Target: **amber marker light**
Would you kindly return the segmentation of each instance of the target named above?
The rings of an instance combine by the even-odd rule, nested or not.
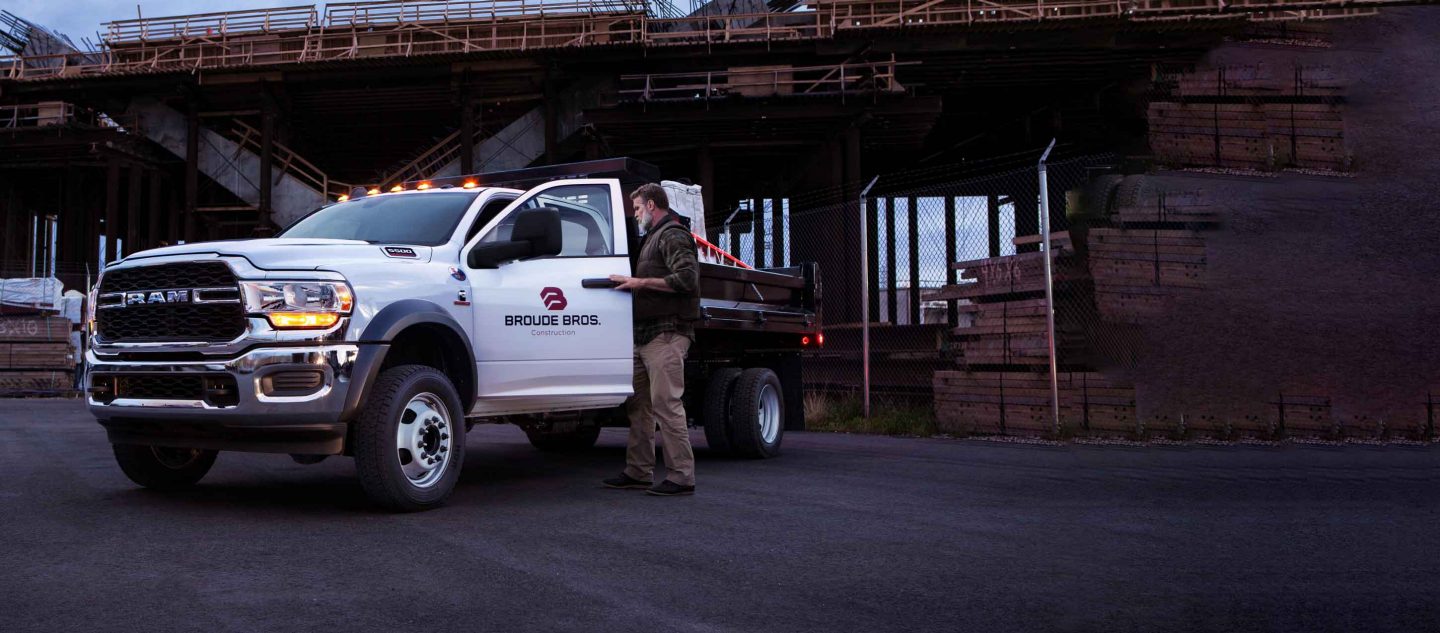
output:
[[[266,314],[273,327],[283,329],[295,329],[326,328],[335,324],[339,320],[339,315],[334,313],[308,312],[274,312]]]
[[[350,199],[349,195],[341,195],[337,198],[337,202],[344,202],[349,200]]]
[[[381,191],[377,188],[371,188],[371,189],[367,191],[367,196],[371,196],[378,195]]]
[[[399,192],[404,191],[404,189],[403,185],[398,184],[396,185],[390,189],[390,192]]]
[[[417,185],[417,190],[426,190],[432,187],[429,182],[422,182]]]
[[[472,180],[468,180],[463,183],[462,187],[465,189],[472,189],[477,187],[478,183]]]

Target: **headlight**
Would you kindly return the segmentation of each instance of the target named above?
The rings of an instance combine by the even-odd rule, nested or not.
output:
[[[341,316],[349,314],[353,306],[353,295],[349,286],[342,282],[316,281],[249,281],[240,283],[247,313],[264,315],[276,329],[304,329],[327,328],[335,324]]]

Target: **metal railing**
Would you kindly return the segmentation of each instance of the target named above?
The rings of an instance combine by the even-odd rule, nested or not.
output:
[[[895,80],[895,68],[920,62],[897,62],[892,57],[890,61],[809,66],[740,67],[710,72],[622,75],[619,95],[641,102],[710,100],[735,97],[762,97],[786,95],[822,95],[903,92],[903,88]]]
[[[1096,20],[1132,21],[1212,19],[1269,21],[1350,17],[1367,14],[1379,6],[1413,4],[1418,0],[1140,0],[1078,0],[1007,2],[979,0],[819,0],[810,11],[715,16],[655,17],[634,1],[547,3],[532,0],[505,0],[488,2],[390,2],[331,4],[321,25],[312,6],[112,22],[104,50],[94,52],[0,58],[0,78],[32,80],[66,76],[186,71],[366,58],[604,46],[706,46],[827,39],[846,29],[896,29]]]
[[[111,45],[159,40],[263,34],[292,30],[307,30],[318,26],[316,7],[298,6],[219,12],[113,21],[105,24],[104,43]]]
[[[283,144],[276,142],[272,142],[274,165],[284,172],[298,179],[329,198],[348,193],[351,188],[350,184],[333,180],[321,169]],[[249,151],[258,155],[261,151],[261,132],[236,118],[231,121],[227,136],[237,143],[240,149]]]

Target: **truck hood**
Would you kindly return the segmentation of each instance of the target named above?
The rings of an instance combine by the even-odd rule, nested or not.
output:
[[[348,263],[372,263],[384,261],[429,262],[434,248],[425,246],[393,244],[373,244],[357,240],[298,238],[268,238],[260,239],[206,242],[158,248],[139,252],[124,258],[125,262],[180,255],[211,255],[244,257],[257,267],[266,270],[334,270]]]

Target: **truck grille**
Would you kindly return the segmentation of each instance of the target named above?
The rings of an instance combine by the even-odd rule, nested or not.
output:
[[[102,374],[96,376],[92,381],[102,389],[96,395],[100,401],[108,403],[117,398],[159,400],[205,401],[216,406],[233,406],[239,402],[235,378],[224,374],[124,374],[112,376]]]
[[[243,306],[239,303],[153,303],[110,308],[103,307],[96,310],[96,326],[100,338],[106,343],[183,341],[192,342],[227,342],[243,334],[246,325]],[[233,288],[238,298],[238,283],[228,266],[221,262],[194,262],[140,267],[107,272],[98,291],[100,295],[126,292],[180,290],[200,288]]]

